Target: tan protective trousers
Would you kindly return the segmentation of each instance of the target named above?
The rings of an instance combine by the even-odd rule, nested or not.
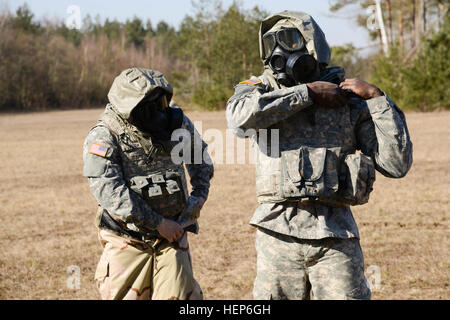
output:
[[[95,280],[102,299],[107,300],[111,299],[116,300],[203,300],[203,294],[193,274],[188,242],[186,232],[178,242],[170,243],[166,240],[160,239],[151,245],[137,240],[125,238],[105,230],[99,230],[99,239],[104,249],[96,270]]]

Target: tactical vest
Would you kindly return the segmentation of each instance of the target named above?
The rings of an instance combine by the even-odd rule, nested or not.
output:
[[[116,139],[119,147],[123,176],[129,188],[140,195],[150,206],[153,210],[164,217],[174,218],[183,210],[186,205],[188,197],[188,191],[184,168],[182,164],[174,164],[171,159],[170,153],[159,152],[157,147],[153,148],[147,141],[147,149],[142,146],[142,142],[132,134],[130,134],[130,127],[108,106],[100,118],[97,126],[106,126]]]
[[[262,134],[253,135],[256,158],[256,189],[259,203],[311,200],[320,202],[332,206],[343,206],[363,204],[367,202],[375,180],[375,172],[373,160],[369,157],[362,154],[355,154],[356,138],[350,116],[350,106],[331,108],[316,106],[311,106],[268,128],[267,143],[261,143]],[[270,134],[272,129],[278,129],[279,139],[279,150],[271,144],[271,138]]]

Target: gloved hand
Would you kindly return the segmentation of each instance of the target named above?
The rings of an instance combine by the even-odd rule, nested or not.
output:
[[[306,84],[308,88],[308,92],[315,104],[322,106],[338,107],[346,104],[347,98],[344,91],[337,85],[330,82],[320,81],[316,81],[311,83]]]
[[[341,82],[339,86],[342,90],[346,90],[351,92],[365,100],[377,97],[383,95],[382,91],[375,86],[364,81],[358,78],[353,78],[351,79],[346,79],[345,81]]]

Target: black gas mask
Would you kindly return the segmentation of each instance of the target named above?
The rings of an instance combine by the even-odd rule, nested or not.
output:
[[[173,131],[181,126],[183,115],[181,109],[169,107],[167,95],[163,92],[155,94],[150,98],[146,98],[139,103],[130,114],[129,122],[142,131],[147,133],[159,140],[169,140]]]
[[[308,54],[305,45],[305,41],[298,29],[292,28],[287,28],[263,35],[263,45],[264,59],[275,73],[276,80],[282,85],[289,87],[299,83],[306,83],[317,77],[319,68],[316,60],[312,55]]]

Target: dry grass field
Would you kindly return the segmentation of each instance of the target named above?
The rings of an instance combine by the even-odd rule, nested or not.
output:
[[[26,114],[0,115],[0,299],[99,299],[93,280],[96,265],[102,251],[93,225],[96,203],[89,191],[86,179],[81,176],[82,164],[82,143],[89,129],[95,122],[101,109]],[[450,112],[424,114],[408,113],[407,118],[414,145],[414,164],[409,174],[402,180],[387,179],[379,174],[369,204],[354,208],[354,214],[360,229],[361,241],[367,267],[374,265],[381,269],[381,288],[373,292],[373,299],[450,299],[450,252],[449,248],[450,174]],[[190,238],[195,274],[203,289],[206,299],[250,299],[255,271],[254,229],[247,224],[256,206],[254,170],[252,164],[240,165],[217,165],[209,199],[200,217],[200,234]],[[224,112],[188,112],[192,120],[203,120],[203,129],[214,128],[226,130]],[[78,290],[68,289],[66,282],[69,276],[66,271],[71,264],[81,268],[81,284]]]

